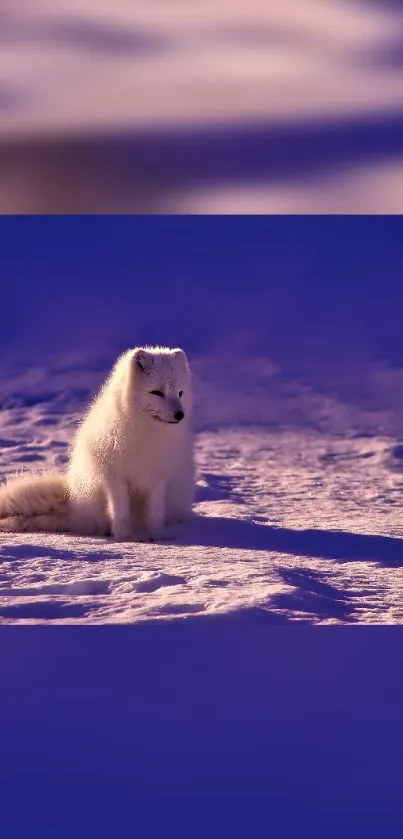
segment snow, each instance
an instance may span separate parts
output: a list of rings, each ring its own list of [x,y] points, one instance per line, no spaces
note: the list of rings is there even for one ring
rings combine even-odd
[[[19,230],[23,239],[31,221],[5,220],[4,260],[9,272],[11,293],[24,281],[26,296],[5,346],[0,397],[1,477],[26,469],[62,469],[66,463],[69,443],[85,406],[109,369],[127,314],[138,318],[143,304],[146,324],[154,319],[189,350],[195,378],[198,483],[194,516],[184,526],[170,529],[160,544],[121,543],[63,535],[1,534],[0,617],[2,623],[101,623],[239,621],[254,623],[373,624],[402,622],[403,551],[400,510],[402,487],[402,369],[398,362],[400,321],[378,306],[380,289],[393,291],[392,273],[380,285],[377,259],[396,265],[401,251],[399,221],[376,225],[352,219],[341,225],[314,219],[305,223],[305,237],[294,221],[257,220],[246,224],[251,238],[236,245],[231,233],[240,230],[243,222],[188,220],[169,221],[169,236],[162,220],[124,220],[118,236],[119,220],[36,221],[36,249],[16,253],[12,234]],[[309,284],[305,249],[316,239],[324,261],[317,264],[318,276],[335,269],[334,245],[337,241],[345,277],[330,281],[327,294]],[[53,273],[69,242],[69,258],[89,274],[87,291],[70,264],[68,280],[49,297],[46,272]],[[142,277],[128,288],[126,276],[114,279],[114,298],[107,294],[107,263],[115,258],[126,241],[128,276],[139,265]],[[249,298],[242,279],[243,259],[252,245],[255,264],[279,271],[267,288],[252,278]],[[176,276],[175,294],[169,294],[168,266],[162,276],[150,262],[148,247],[136,237],[148,230],[157,262],[171,252]],[[217,257],[216,273],[195,288],[196,304],[189,289],[187,267],[207,260]],[[291,269],[279,264],[285,235],[301,265],[290,294]],[[367,285],[363,315],[367,330],[354,318],[362,275]],[[393,351],[371,359],[385,332]],[[389,257],[383,255],[384,230],[389,223]],[[109,230],[112,237],[98,249],[90,246]],[[40,320],[29,322],[24,313],[32,305]],[[267,247],[267,236],[277,227],[279,238]],[[318,324],[309,346],[309,319]],[[94,278],[99,290],[93,305],[90,293]],[[75,304],[77,333],[69,330]],[[72,349],[76,338],[93,346]],[[348,290],[349,308],[337,302]],[[52,345],[44,350],[42,328]],[[265,318],[273,325],[268,334],[263,330]],[[300,343],[305,317],[307,339]],[[329,329],[322,329],[331,306]],[[80,328],[88,317],[88,335]],[[198,250],[203,235],[204,257]],[[280,330],[275,322],[284,313]],[[46,275],[37,281],[42,265]],[[130,343],[138,343],[135,329]],[[350,246],[355,231],[355,252]]]
[[[167,535],[167,541],[157,545],[116,543],[112,541],[49,535],[1,536],[0,616],[3,622],[34,622],[115,623],[199,617],[269,623],[304,621],[315,623],[401,623],[403,619],[402,592],[403,582],[402,525],[395,520],[401,493],[401,474],[393,469],[396,460],[389,440],[375,437],[331,438],[319,433],[228,428],[198,433],[197,447],[199,479],[194,519]],[[50,462],[60,462],[60,440],[37,442],[20,443],[7,448],[8,472],[27,461],[43,466]]]

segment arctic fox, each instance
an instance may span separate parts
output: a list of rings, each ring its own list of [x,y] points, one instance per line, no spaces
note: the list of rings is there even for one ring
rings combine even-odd
[[[31,475],[13,479],[0,488],[0,531],[42,531],[100,535],[110,535],[119,540],[154,541],[163,535],[165,525],[182,521],[191,513],[195,481],[193,451],[191,375],[184,350],[159,347],[144,347],[128,350],[118,359],[111,373],[84,417],[73,442],[66,474]]]

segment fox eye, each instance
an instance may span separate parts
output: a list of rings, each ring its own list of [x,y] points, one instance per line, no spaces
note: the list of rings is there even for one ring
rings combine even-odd
[[[180,392],[179,390],[179,397],[182,397],[183,393],[182,389]]]
[[[164,397],[164,393],[160,390],[154,390],[150,392],[152,393],[151,394],[161,397]]]

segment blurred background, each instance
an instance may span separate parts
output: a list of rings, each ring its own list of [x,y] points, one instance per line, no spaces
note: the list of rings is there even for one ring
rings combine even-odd
[[[8,407],[22,405],[53,405],[52,410],[81,411],[83,403],[94,393],[119,353],[131,346],[158,343],[186,348],[195,374],[198,423],[300,425],[340,433],[354,429],[403,437],[403,216],[139,216],[97,216],[3,216],[0,220],[0,420],[6,422]]]
[[[0,15],[0,213],[18,213],[399,213],[403,211],[403,3],[395,0],[187,0],[1,0]]]

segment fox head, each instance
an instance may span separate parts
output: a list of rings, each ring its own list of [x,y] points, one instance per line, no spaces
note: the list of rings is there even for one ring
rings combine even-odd
[[[191,379],[189,367],[185,352],[178,348],[172,349],[160,347],[136,348],[131,354],[131,385],[129,389],[128,397],[135,412],[148,415],[154,422],[175,425],[189,419],[192,407]]]

